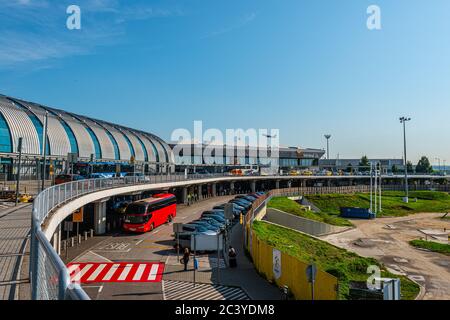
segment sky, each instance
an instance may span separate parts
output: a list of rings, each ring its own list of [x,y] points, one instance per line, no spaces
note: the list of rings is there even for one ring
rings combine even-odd
[[[342,0],[338,1],[322,0],[135,0],[0,0],[0,93],[154,133],[169,141],[174,129],[185,128],[193,132],[193,121],[202,120],[204,128],[233,129],[280,129],[280,144],[323,149],[327,146],[323,134],[331,134],[330,156],[343,158],[378,157],[401,158],[403,150],[403,130],[398,117],[407,116],[413,118],[407,125],[408,159],[416,162],[424,154],[435,164],[439,158],[450,164],[450,40],[450,2],[446,0]],[[73,3],[81,8],[81,30],[70,30],[66,27],[67,7]],[[368,5],[377,4],[381,10],[381,30],[369,30],[366,26]]]

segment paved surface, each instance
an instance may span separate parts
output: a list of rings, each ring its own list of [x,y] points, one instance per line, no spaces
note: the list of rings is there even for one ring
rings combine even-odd
[[[189,285],[193,286],[194,275],[193,266],[189,266],[188,271],[183,271],[183,266],[179,262],[179,258],[173,247],[173,227],[171,223],[160,227],[151,233],[141,234],[125,234],[119,233],[110,237],[105,237],[100,241],[71,260],[72,263],[95,263],[122,262],[135,263],[149,262],[165,264],[163,277],[161,282],[145,283],[109,283],[103,282],[82,285],[90,298],[99,300],[126,299],[136,300],[141,299],[161,300],[179,296],[175,293],[172,285],[176,283]],[[259,276],[240,248],[243,246],[238,241],[242,233],[239,224],[233,233],[233,244],[238,251],[238,269],[226,269],[223,259],[219,259],[220,271],[217,275],[217,255],[199,255],[199,268],[195,275],[198,286],[211,298],[221,299],[225,298],[280,299],[280,291]],[[226,196],[208,199],[189,206],[179,206],[175,223],[187,223],[199,217],[203,211],[211,209],[214,205],[228,201],[232,197]],[[180,293],[183,299],[202,299],[198,291],[185,290]]]
[[[204,284],[197,284],[194,286],[192,282],[184,282],[180,281],[164,280],[163,283],[164,300],[250,300],[245,291],[238,287],[233,287],[220,285]]]
[[[17,208],[12,208],[5,210],[0,210],[0,300],[30,299],[29,288],[28,270],[29,247],[29,236],[31,220],[31,205],[21,205]]]
[[[439,233],[450,230],[450,221],[439,219],[443,214],[433,214],[425,213],[395,218],[382,218],[374,220],[352,220],[356,228],[350,231],[322,237],[322,239],[366,257],[373,257],[381,261],[393,273],[405,275],[419,283],[423,288],[425,292],[422,298],[429,300],[450,300],[450,257],[445,255],[417,249],[409,245],[408,241],[426,237],[418,230],[435,230]]]

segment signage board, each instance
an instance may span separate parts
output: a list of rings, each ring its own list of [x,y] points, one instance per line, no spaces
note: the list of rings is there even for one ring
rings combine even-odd
[[[83,222],[84,214],[84,209],[83,207],[77,210],[78,211],[73,212],[72,219],[73,222],[76,223],[81,223]]]
[[[309,283],[311,283],[315,282],[316,277],[317,273],[317,269],[316,265],[312,264],[310,264],[306,269],[306,273],[308,280]]]
[[[176,233],[182,233],[183,231],[183,224],[181,223],[174,223],[173,226],[173,232]]]
[[[273,249],[273,274],[276,280],[280,278],[282,273],[281,264],[281,252],[278,250],[274,248]]]
[[[65,221],[64,224],[64,231],[71,232],[73,231],[73,222],[69,221]]]
[[[234,216],[233,211],[234,208],[234,204],[232,203],[226,203],[224,209],[224,214],[225,218],[229,220],[233,220]]]

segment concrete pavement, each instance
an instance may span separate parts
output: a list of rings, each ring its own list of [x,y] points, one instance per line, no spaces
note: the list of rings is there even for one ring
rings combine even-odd
[[[166,264],[162,282],[156,283],[98,283],[82,286],[92,299],[107,300],[121,299],[140,300],[161,300],[173,298],[184,299],[220,298],[253,299],[280,299],[280,291],[257,274],[252,264],[245,255],[242,249],[242,235],[241,226],[237,225],[233,231],[232,242],[238,252],[238,269],[226,269],[223,259],[220,259],[220,278],[217,274],[217,254],[204,254],[196,256],[200,260],[199,269],[196,273],[197,288],[194,288],[193,282],[194,278],[192,260],[188,271],[184,271],[182,266],[173,247],[173,227],[171,223],[160,227],[150,233],[142,234],[127,234],[119,233],[113,236],[103,238],[70,262],[158,262]],[[207,199],[189,206],[179,205],[177,216],[174,222],[187,223],[199,217],[203,211],[210,209],[217,204],[226,202],[233,197],[226,196]],[[176,288],[185,288],[185,293],[181,294],[182,290],[178,292]],[[191,285],[193,290],[188,289]]]
[[[31,205],[29,204],[13,208],[0,212],[0,300],[25,300],[30,299],[30,291],[28,274],[29,258],[29,236],[31,221]]]
[[[408,244],[410,240],[418,239],[425,236],[419,230],[425,229],[430,230],[437,230],[450,229],[450,221],[439,219],[443,214],[427,213],[410,215],[405,217],[383,218],[372,220],[353,220],[356,228],[346,232],[322,237],[322,239],[335,245],[357,253],[362,256],[375,258],[381,261],[391,272],[407,276],[421,285],[425,292],[422,298],[426,300],[450,300],[450,257],[442,254],[423,250],[419,250]]]

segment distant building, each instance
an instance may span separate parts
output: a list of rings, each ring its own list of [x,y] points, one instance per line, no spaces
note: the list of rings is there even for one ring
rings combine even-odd
[[[350,166],[354,171],[358,170],[361,159],[320,159],[319,162],[319,168],[322,170],[330,170],[334,171],[341,170],[347,170]],[[369,162],[374,165],[380,163],[381,163],[382,167],[388,171],[392,171],[393,166],[400,170],[403,170],[403,159],[369,159]]]
[[[176,167],[178,171],[183,171],[187,168],[210,172],[222,172],[238,168],[242,168],[255,169],[271,167],[277,167],[278,171],[296,170],[310,168],[318,168],[320,159],[326,151],[318,149],[291,147],[280,147],[278,151],[278,155],[272,155],[270,148],[260,148],[259,150],[253,147],[245,146],[235,146],[233,147],[224,145],[214,146],[213,150],[208,150],[211,146],[193,143],[179,144],[170,144],[173,151]]]

